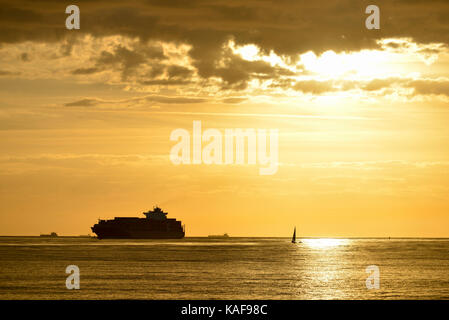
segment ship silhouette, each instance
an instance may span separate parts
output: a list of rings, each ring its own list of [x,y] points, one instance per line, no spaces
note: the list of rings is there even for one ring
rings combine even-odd
[[[208,238],[217,238],[215,239],[229,238],[229,235],[226,233],[225,233],[221,235],[208,235]]]
[[[58,237],[57,233],[56,232],[52,232],[49,234],[40,234],[40,237],[52,237],[50,238]]]
[[[167,218],[167,212],[156,206],[153,209],[143,213],[146,217],[145,218],[131,217],[116,217],[112,220],[99,220],[91,229],[96,234],[98,239],[179,239],[185,237],[185,225],[181,225],[181,222],[173,218]]]
[[[294,243],[301,243],[301,241],[297,240],[296,239],[296,225],[294,228],[294,231],[291,242]]]

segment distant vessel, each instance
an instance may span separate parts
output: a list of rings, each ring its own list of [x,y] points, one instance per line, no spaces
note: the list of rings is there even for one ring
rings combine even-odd
[[[127,217],[116,217],[112,220],[100,220],[90,229],[97,235],[98,239],[179,239],[185,237],[185,226],[180,224],[182,222],[172,218],[170,219],[166,218],[168,212],[164,212],[160,207],[154,207],[153,210],[143,213],[147,218]]]
[[[56,232],[52,232],[49,234],[40,234],[40,237],[58,237],[57,233]]]
[[[209,235],[208,238],[229,238],[229,235],[226,233],[222,234],[224,235]]]
[[[290,242],[295,243],[300,243],[302,242],[298,240],[297,242],[296,237],[296,228],[295,226],[293,235],[292,237],[292,241]]]

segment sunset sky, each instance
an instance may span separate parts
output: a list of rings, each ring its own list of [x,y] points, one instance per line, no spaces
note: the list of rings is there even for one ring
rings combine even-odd
[[[62,235],[88,234],[96,219],[139,215],[156,204],[187,225],[186,236],[202,236],[227,232],[232,236],[290,236],[295,225],[299,236],[328,237],[386,236],[425,237],[449,237],[449,1],[383,1],[215,0],[165,1],[161,0],[103,1],[0,1],[0,235],[35,235],[54,231]],[[171,147],[170,133],[179,127],[192,132],[193,120],[201,120],[204,129],[246,128],[279,130],[279,169],[275,175],[259,175],[259,165],[174,165],[169,159]],[[81,15],[81,30],[67,30],[65,7],[71,4],[79,5]],[[367,30],[365,9],[371,3],[380,7],[380,30]]]

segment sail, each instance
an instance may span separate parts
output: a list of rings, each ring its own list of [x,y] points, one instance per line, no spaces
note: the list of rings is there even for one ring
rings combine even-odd
[[[293,235],[292,239],[292,243],[296,243],[296,228],[295,226]]]

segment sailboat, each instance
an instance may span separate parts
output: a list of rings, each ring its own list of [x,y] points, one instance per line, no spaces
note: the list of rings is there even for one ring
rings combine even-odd
[[[296,228],[295,226],[293,235],[292,237],[292,241],[290,242],[295,243],[301,243],[301,241],[297,241],[296,238]]]

